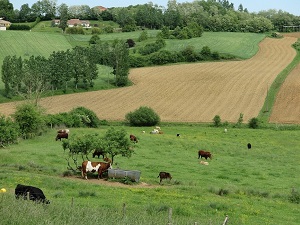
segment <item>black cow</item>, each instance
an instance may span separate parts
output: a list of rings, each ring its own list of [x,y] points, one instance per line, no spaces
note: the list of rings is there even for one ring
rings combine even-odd
[[[167,172],[160,172],[157,178],[160,177],[160,183],[161,183],[163,179],[167,179],[171,180],[172,178],[171,174]]]
[[[93,154],[93,158],[95,158],[95,156],[98,156],[99,159],[100,155],[102,155],[103,160],[105,156],[105,152],[104,154],[103,150],[99,149],[96,149]]]
[[[247,146],[248,149],[251,149],[251,143],[248,143]]]
[[[41,202],[46,204],[50,204],[50,201],[46,199],[46,198],[42,190],[38,188],[33,186],[29,186],[20,184],[18,184],[15,189],[15,195],[16,199],[23,198],[24,200],[28,200],[28,195],[30,200],[37,202]]]

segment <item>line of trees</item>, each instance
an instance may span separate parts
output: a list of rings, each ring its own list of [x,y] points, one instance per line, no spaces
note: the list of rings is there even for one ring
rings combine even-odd
[[[2,67],[2,80],[5,86],[5,97],[21,96],[25,99],[36,99],[36,104],[44,92],[51,90],[63,90],[65,93],[68,88],[83,88],[87,90],[94,86],[94,81],[98,76],[97,64],[112,66],[116,86],[126,86],[128,82],[129,64],[129,56],[128,45],[124,41],[116,40],[111,44],[99,42],[92,46],[87,48],[81,47],[76,47],[71,50],[53,52],[48,59],[42,56],[31,56],[27,59],[15,56],[5,56]]]
[[[12,4],[7,0],[0,0],[0,17],[3,17],[12,22],[34,22],[38,16],[42,20],[50,20],[59,17],[62,21],[62,29],[66,28],[66,23],[67,19],[76,18],[94,20],[114,21],[119,24],[123,31],[131,31],[135,30],[139,27],[143,27],[151,29],[160,29],[164,26],[170,27],[171,30],[177,27],[184,27],[191,21],[195,22],[203,27],[205,31],[253,32],[265,32],[274,29],[278,31],[282,31],[284,25],[288,26],[300,24],[300,17],[281,10],[276,10],[272,9],[255,13],[249,13],[247,9],[241,4],[235,8],[234,4],[227,0],[200,0],[191,2],[179,3],[175,0],[169,0],[166,8],[150,2],[142,5],[131,5],[127,7],[117,7],[102,11],[97,7],[90,8],[88,5],[80,5],[68,6],[64,3],[58,6],[54,0],[39,0],[30,7],[28,4],[23,4],[20,9],[14,9]]]

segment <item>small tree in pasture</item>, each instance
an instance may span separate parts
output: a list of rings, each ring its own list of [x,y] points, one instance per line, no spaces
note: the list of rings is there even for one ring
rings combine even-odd
[[[66,160],[68,164],[68,169],[75,172],[80,166],[78,163],[78,157],[82,161],[89,160],[89,156],[95,149],[101,150],[105,154],[110,156],[113,164],[114,156],[121,155],[125,157],[131,157],[133,150],[133,146],[129,139],[129,137],[124,129],[118,130],[114,128],[109,128],[103,137],[96,133],[92,134],[85,134],[74,136],[67,140],[63,140],[62,145],[64,151],[69,150]]]
[[[244,114],[242,113],[240,113],[239,118],[236,125],[237,127],[241,127],[241,126],[243,122],[243,118]]]

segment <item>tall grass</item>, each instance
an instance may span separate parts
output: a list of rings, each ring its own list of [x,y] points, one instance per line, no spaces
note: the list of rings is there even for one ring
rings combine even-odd
[[[69,152],[64,152],[61,143],[54,140],[56,131],[51,130],[46,134],[33,140],[22,141],[18,144],[1,150],[0,188],[6,188],[7,192],[0,195],[2,199],[0,204],[1,214],[8,216],[12,222],[7,224],[20,224],[30,220],[32,224],[72,224],[87,221],[91,223],[118,224],[168,224],[168,211],[172,207],[172,224],[221,224],[227,214],[231,224],[297,224],[300,218],[299,205],[296,200],[299,192],[300,184],[298,177],[300,170],[299,162],[300,156],[298,148],[299,144],[299,130],[261,130],[228,128],[228,132],[224,133],[223,129],[196,125],[191,126],[179,125],[174,126],[170,124],[161,126],[165,134],[160,135],[149,135],[151,128],[143,127],[124,127],[129,134],[135,134],[139,139],[139,143],[135,145],[135,152],[131,158],[116,156],[113,167],[128,170],[141,170],[140,184],[117,186],[116,181],[110,180],[103,182],[98,182],[95,174],[89,174],[89,181],[82,179],[79,172],[70,178],[61,176],[67,169],[66,158]],[[27,184],[40,187],[51,202],[49,206],[43,206],[24,201],[18,201],[14,199],[14,189],[17,183]],[[196,154],[199,149],[205,149],[213,153],[213,160],[208,160],[209,166],[200,164]],[[98,129],[72,129],[70,135],[77,135],[81,133],[96,132],[103,135],[109,127],[104,126]],[[174,178],[170,181],[163,181],[160,186],[158,175],[159,171],[166,171],[171,173]],[[252,150],[246,149],[249,141],[252,145]],[[181,133],[181,137],[176,137],[177,133]],[[123,207],[126,203],[125,214]],[[22,215],[21,219],[16,215]]]

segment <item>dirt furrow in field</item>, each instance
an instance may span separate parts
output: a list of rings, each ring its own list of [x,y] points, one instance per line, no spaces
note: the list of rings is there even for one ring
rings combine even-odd
[[[98,115],[100,119],[115,120],[124,120],[126,114],[142,106],[148,106],[154,109],[160,116],[163,121],[194,122],[211,122],[215,115],[220,115],[222,121],[235,122],[238,120],[240,113],[244,113],[244,121],[257,116],[264,102],[267,93],[267,89],[279,73],[292,61],[296,54],[295,50],[291,46],[297,39],[293,37],[287,37],[282,39],[273,39],[267,38],[261,42],[259,51],[253,58],[244,61],[204,63],[198,63],[166,66],[132,69],[130,72],[130,78],[136,85],[119,89],[98,91],[86,93],[72,94],[45,98],[41,100],[41,105],[46,108],[48,113],[68,112],[75,107],[80,106],[86,107],[94,111]],[[16,103],[0,104],[0,112],[8,115],[14,112]]]

